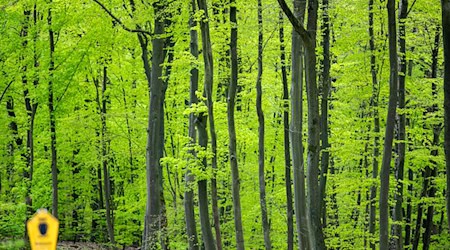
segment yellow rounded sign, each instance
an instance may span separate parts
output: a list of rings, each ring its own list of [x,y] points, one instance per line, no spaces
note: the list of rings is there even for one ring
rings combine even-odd
[[[34,250],[56,250],[58,234],[59,222],[58,220],[44,209],[39,209],[31,219],[27,223],[27,229],[30,241],[31,249]]]

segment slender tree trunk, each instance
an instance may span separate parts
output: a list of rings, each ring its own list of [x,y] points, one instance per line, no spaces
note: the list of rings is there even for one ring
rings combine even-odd
[[[188,168],[185,175],[186,189],[184,196],[184,201],[186,228],[189,246],[189,250],[195,250],[199,249],[196,225],[195,219],[194,202],[194,190],[193,192],[194,177]],[[193,16],[195,13],[195,0],[192,0],[192,11],[190,19],[190,52],[197,60],[198,56],[198,37],[197,32],[194,28],[198,25],[194,20]],[[194,66],[192,66],[190,78],[190,106],[194,105],[198,103],[196,92],[198,89],[198,69]],[[196,116],[194,113],[190,113],[189,118],[189,134],[191,146],[194,146],[196,142],[196,138],[195,123]],[[194,150],[191,150],[192,157],[195,158],[196,156]]]
[[[447,228],[450,233],[450,0],[441,0],[442,18],[443,36],[444,58],[444,122],[445,120],[444,129],[444,144],[446,164],[446,196],[447,218]]]
[[[386,125],[383,156],[380,177],[380,198],[379,202],[380,212],[380,249],[388,249],[389,233],[389,206],[388,202],[389,194],[389,183],[390,167],[392,152],[392,146],[394,134],[395,117],[396,113],[397,95],[398,74],[397,39],[396,30],[395,0],[388,0],[387,4],[388,16],[389,49],[390,69],[390,88],[388,110],[388,114],[386,120]]]
[[[152,53],[151,77],[148,81],[150,85],[150,107],[148,117],[147,145],[146,154],[147,188],[147,197],[142,249],[146,250],[151,249],[156,249],[158,246],[158,233],[161,228],[161,178],[162,180],[160,161],[162,153],[164,134],[163,126],[164,122],[163,110],[162,109],[165,97],[165,92],[164,83],[162,77],[162,65],[165,57],[164,48],[164,37],[158,36],[165,33],[164,27],[163,2],[159,1],[153,4],[155,12],[154,35],[152,41],[153,55]]]
[[[321,212],[323,227],[326,227],[326,184],[328,171],[329,161],[329,149],[330,147],[328,139],[328,102],[329,90],[331,86],[330,77],[330,28],[328,11],[329,5],[329,0],[322,0],[322,45],[323,49],[322,88],[321,113],[321,149],[322,153],[321,160],[320,192],[321,206]]]
[[[258,71],[256,85],[257,94],[256,101],[256,107],[258,119],[258,129],[259,145],[258,149],[259,153],[258,159],[259,163],[259,178],[260,200],[260,204],[262,217],[262,223],[264,238],[265,249],[268,250],[272,248],[270,238],[270,227],[267,213],[266,195],[265,172],[265,166],[264,162],[265,156],[265,146],[264,142],[265,130],[264,115],[262,107],[262,86],[263,60],[263,28],[262,11],[262,7],[261,0],[258,0]]]
[[[213,79],[213,61],[209,27],[208,12],[206,0],[197,0],[199,10],[203,10],[203,19],[200,23],[202,38],[202,51],[204,62],[204,94],[206,98],[206,104],[208,111],[208,116],[211,138],[211,146],[213,153],[212,165],[213,171],[216,171],[217,166],[216,149],[216,137],[214,124],[213,107],[212,95]],[[202,234],[204,243],[206,249],[216,249],[214,238],[212,234],[209,219],[208,205],[206,180],[201,180],[199,183],[199,193],[200,213],[202,213],[200,216],[202,228]],[[203,125],[205,130],[203,137],[200,133],[202,133],[199,128],[199,138],[200,145],[206,149],[207,147],[207,141],[200,141],[207,138],[206,129],[206,120],[205,120]],[[212,190],[212,200],[217,199],[217,190]],[[206,168],[207,164],[205,158],[204,167]],[[212,184],[212,189],[215,189],[214,184]],[[202,119],[208,119],[203,116]],[[215,209],[213,208],[213,214]],[[202,197],[200,198],[201,193]]]
[[[240,199],[240,184],[236,145],[236,134],[234,114],[235,112],[235,102],[238,77],[238,68],[237,45],[237,20],[236,16],[237,10],[235,0],[230,0],[230,17],[231,27],[230,44],[231,66],[231,77],[228,95],[227,106],[229,141],[229,156],[232,175],[232,192],[233,202],[234,218],[236,242],[236,248],[239,250],[244,250],[244,241],[242,225],[242,215]]]
[[[433,204],[428,205],[427,211],[427,215],[426,219],[424,223],[425,231],[423,235],[423,249],[428,250],[430,247],[431,234],[433,223],[434,208]],[[440,28],[439,26],[436,28],[434,44],[432,51],[431,79],[437,79],[438,63],[438,56],[440,44]],[[436,188],[434,183],[433,183],[437,175],[437,164],[434,159],[438,154],[438,150],[432,148],[431,152],[432,160],[430,161],[431,167],[429,185],[430,183],[430,188],[426,190],[427,196],[431,198],[435,197]],[[433,148],[437,148],[440,143],[441,123],[437,124],[432,124],[433,137],[432,146]],[[437,94],[437,86],[433,81],[432,86],[432,95],[434,100],[438,99]],[[431,112],[436,113],[438,110],[438,106],[435,102],[431,107]]]
[[[52,189],[52,212],[53,216],[58,217],[58,175],[57,160],[56,137],[56,122],[54,110],[53,85],[53,79],[54,63],[53,56],[55,48],[54,39],[54,35],[52,25],[52,10],[49,6],[47,20],[49,28],[49,47],[50,47],[49,75],[48,89],[49,93],[48,101],[48,105],[50,116],[50,127],[51,149]],[[52,0],[50,0],[50,4],[52,4]]]
[[[370,63],[371,65],[372,87],[372,91],[371,104],[373,112],[374,132],[373,156],[372,167],[372,179],[378,179],[378,171],[379,165],[378,161],[379,153],[379,145],[380,123],[378,109],[378,102],[379,84],[377,79],[376,58],[375,54],[376,50],[375,45],[374,25],[374,21],[373,17],[374,15],[373,8],[374,0],[369,0],[369,14],[369,34],[370,40],[369,40],[371,55]],[[372,239],[375,237],[376,204],[376,200],[377,186],[374,182],[370,189],[370,193],[369,224],[369,233]],[[375,242],[372,240],[370,240],[370,246],[372,250],[375,250]]]
[[[402,206],[403,200],[403,187],[404,173],[405,151],[405,130],[406,120],[405,113],[401,112],[398,116],[398,131],[397,140],[399,141],[397,144],[398,157],[395,163],[397,187],[397,191],[395,194],[395,204],[393,214],[393,219],[394,223],[392,227],[392,248],[399,250],[403,249],[403,236],[401,223],[403,219],[403,210]],[[407,15],[408,4],[408,0],[402,0],[399,4],[399,46],[400,52],[399,54],[400,70],[398,81],[398,108],[402,111],[405,107],[405,87],[406,65],[406,45],[405,40],[406,32],[406,28],[405,24]]]
[[[102,157],[103,179],[106,219],[108,236],[109,240],[113,246],[115,245],[114,232],[114,228],[112,220],[112,204],[110,180],[109,169],[109,152],[108,141],[107,122],[106,118],[107,112],[107,104],[108,98],[106,94],[107,85],[109,80],[107,74],[107,68],[105,65],[103,68],[103,79],[101,89],[101,100],[102,101],[98,100],[98,104],[100,109],[102,129],[101,130],[101,142],[102,152],[101,159]]]
[[[293,250],[294,246],[293,217],[292,193],[291,176],[291,162],[290,151],[289,128],[289,103],[288,105],[289,95],[287,74],[286,65],[286,57],[284,35],[284,28],[283,13],[281,10],[279,16],[280,23],[279,36],[280,36],[281,66],[282,76],[284,109],[283,114],[284,138],[284,148],[285,170],[285,184],[287,201],[287,250]]]

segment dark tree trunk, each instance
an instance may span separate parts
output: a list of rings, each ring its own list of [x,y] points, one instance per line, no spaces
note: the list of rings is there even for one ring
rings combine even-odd
[[[186,231],[188,239],[189,246],[189,250],[195,250],[199,249],[196,225],[195,219],[194,202],[194,190],[193,192],[194,177],[188,168],[185,175],[186,189],[184,196],[185,219],[186,223]],[[193,16],[195,13],[195,0],[193,0],[191,4],[192,6],[192,12],[190,18],[190,52],[197,60],[198,56],[198,37],[197,32],[194,28],[198,25],[194,20]],[[197,104],[198,100],[196,94],[197,89],[198,91],[198,70],[194,65],[189,73],[191,73],[190,80],[190,106]],[[190,113],[189,118],[189,135],[191,146],[194,146],[196,142],[195,119],[197,119],[195,113]],[[196,158],[195,151],[191,150],[190,152],[193,158]]]
[[[377,79],[376,58],[375,54],[376,52],[375,42],[374,27],[374,18],[373,8],[374,0],[369,0],[369,8],[368,6],[369,14],[369,40],[371,55],[370,63],[371,65],[372,87],[372,91],[371,104],[373,112],[374,132],[373,156],[372,167],[372,179],[378,179],[378,171],[379,165],[378,161],[379,153],[379,145],[380,123],[378,109],[378,102],[379,84]],[[374,183],[370,189],[370,194],[369,223],[369,233],[373,239],[375,235],[376,207],[376,199],[377,187]],[[372,250],[375,250],[375,243],[372,239],[370,242],[370,246]]]
[[[303,48],[303,43],[298,32],[294,31],[292,33],[292,48],[291,55],[292,59],[291,92],[291,113],[292,115],[290,127],[291,145],[293,172],[294,209],[296,218],[296,228],[298,245],[299,249],[309,249],[308,226],[306,206],[305,173],[304,174],[303,143],[303,126],[302,122],[303,116],[303,78],[304,66],[303,61],[304,57]],[[294,0],[294,16],[302,25],[304,20],[306,5],[306,1]]]
[[[423,249],[428,250],[430,247],[431,233],[433,225],[434,206],[432,205],[428,205],[427,212],[427,216],[424,225],[425,231],[423,235]],[[434,44],[432,51],[431,78],[435,79],[437,78],[438,64],[438,57],[440,41],[440,28],[439,26],[436,28]],[[430,179],[429,181],[430,187],[427,191],[427,197],[434,198],[436,192],[436,188],[433,182],[437,175],[437,164],[434,159],[438,154],[438,150],[432,148],[431,153],[432,159],[430,163],[431,164]],[[439,138],[441,131],[441,123],[437,124],[432,124],[432,129],[433,134],[432,147],[437,148],[441,142]],[[437,88],[436,83],[432,82],[432,92],[433,100],[437,100]],[[435,114],[438,110],[438,105],[434,102],[430,110]]]
[[[283,13],[281,10],[279,16],[280,24],[279,35],[280,39],[281,63],[282,78],[283,88],[283,99],[284,103],[283,108],[284,108],[283,115],[284,137],[284,148],[285,170],[285,184],[287,201],[287,250],[293,250],[294,246],[293,216],[294,211],[293,210],[292,200],[291,167],[290,147],[289,130],[289,106],[288,102],[289,98],[288,84],[286,64],[286,57],[284,35],[284,28]]]
[[[100,111],[101,119],[101,146],[102,150],[101,157],[102,161],[103,177],[103,183],[104,195],[106,219],[108,237],[110,241],[113,246],[115,245],[114,233],[114,229],[112,215],[112,204],[111,185],[109,171],[109,141],[107,129],[107,122],[106,118],[107,112],[107,106],[108,98],[106,94],[107,85],[109,80],[107,74],[107,68],[105,65],[103,68],[103,76],[101,88],[101,100],[97,99]]]
[[[328,102],[329,90],[331,86],[330,77],[330,28],[328,11],[329,1],[327,0],[322,0],[322,45],[323,49],[322,74],[322,85],[321,114],[321,149],[322,153],[321,160],[320,191],[321,212],[323,227],[326,227],[326,184],[328,171],[329,161],[329,149],[330,147],[328,139]]]
[[[56,122],[54,109],[53,86],[53,79],[54,63],[53,56],[55,48],[54,39],[54,35],[52,27],[52,10],[49,6],[47,20],[49,28],[49,42],[50,52],[49,59],[50,57],[49,66],[49,76],[48,89],[49,93],[48,100],[48,104],[50,119],[50,128],[51,150],[51,154],[52,188],[52,212],[53,216],[58,217],[58,175],[57,160],[56,137]],[[53,2],[50,0],[50,4]]]
[[[450,168],[450,0],[441,0],[442,18],[443,36],[444,58],[444,122],[445,120],[444,129],[444,144],[446,164],[446,196],[447,218],[447,230],[450,230]]]
[[[265,143],[264,145],[265,128],[264,115],[262,107],[262,84],[263,62],[263,30],[262,7],[261,0],[258,0],[258,69],[256,85],[257,96],[256,99],[256,108],[258,119],[258,131],[259,145],[258,149],[259,153],[258,155],[259,169],[259,180],[260,202],[262,223],[264,238],[265,249],[268,250],[272,248],[270,238],[270,227],[267,213],[266,194],[265,171]]]
[[[37,102],[30,97],[30,91],[31,87],[27,76],[28,66],[25,59],[25,55],[21,55],[22,65],[22,83],[24,87],[24,93],[23,91],[26,112],[27,114],[27,137],[25,158],[26,162],[26,166],[23,172],[23,176],[25,180],[26,192],[25,196],[26,214],[26,220],[33,214],[31,194],[31,185],[33,176],[34,160],[34,121],[38,105]],[[27,9],[24,12],[24,20],[20,35],[22,39],[22,48],[25,50],[28,46],[28,37],[30,16],[32,12]],[[34,38],[34,66],[36,69],[39,65],[36,50],[36,42],[37,36],[35,33]],[[37,19],[37,15],[36,6],[34,6],[33,17],[34,25],[36,25]],[[40,80],[34,75],[33,83],[35,88]],[[28,239],[25,226],[24,238],[27,243]]]
[[[390,88],[388,110],[386,121],[386,125],[383,156],[380,177],[380,197],[379,201],[380,213],[380,249],[388,249],[389,237],[389,206],[388,202],[389,194],[389,187],[390,165],[392,155],[392,151],[396,110],[397,100],[398,69],[397,44],[395,6],[395,0],[388,0],[387,4],[388,16],[389,50],[390,72]]]
[[[147,188],[147,195],[145,219],[143,238],[143,244],[142,248],[145,250],[158,248],[158,232],[160,231],[162,218],[161,213],[161,179],[162,181],[160,161],[162,154],[164,134],[163,126],[164,122],[163,109],[163,105],[165,97],[165,93],[164,82],[162,78],[162,65],[164,61],[165,54],[164,49],[164,38],[157,35],[164,35],[164,22],[163,7],[164,3],[161,1],[157,1],[153,5],[155,11],[154,30],[155,35],[152,40],[152,44],[153,52],[151,62],[151,78],[147,79],[150,85],[150,107],[148,117],[147,145],[146,154]]]
[[[212,164],[213,171],[216,171],[217,167],[216,144],[216,137],[214,123],[212,94],[213,80],[213,61],[209,27],[208,12],[206,0],[197,0],[199,10],[203,10],[203,19],[200,23],[202,38],[202,51],[204,62],[204,95],[206,98],[206,104],[208,111],[208,117],[207,118],[203,115],[200,119],[208,119],[211,139],[211,146],[213,155]],[[199,190],[200,216],[203,240],[206,249],[216,249],[214,238],[212,234],[209,220],[208,203],[206,180],[201,180],[199,183]],[[207,149],[207,141],[201,141],[207,139],[206,128],[206,120],[201,126],[204,131],[205,135],[202,136],[202,133],[199,128],[199,141],[201,146]],[[213,211],[218,208],[213,206],[217,204],[217,193],[215,181],[212,181],[212,189]],[[207,164],[205,158],[204,162],[204,166],[206,169]]]
[[[244,241],[242,225],[242,221],[240,197],[240,184],[236,145],[236,134],[234,114],[235,112],[235,102],[238,77],[238,68],[237,45],[237,20],[236,15],[237,11],[236,7],[235,0],[230,0],[230,19],[231,25],[230,44],[231,66],[231,76],[227,104],[228,129],[229,137],[229,157],[232,176],[232,194],[233,200],[234,218],[236,242],[236,248],[239,250],[244,250]]]
[[[398,129],[397,140],[399,141],[397,144],[397,150],[398,156],[395,163],[397,187],[397,191],[395,194],[395,204],[393,214],[393,219],[394,223],[392,227],[392,244],[391,248],[399,250],[403,249],[403,236],[401,223],[403,219],[403,210],[402,206],[403,200],[403,186],[404,174],[405,152],[405,140],[406,138],[405,133],[406,117],[404,112],[401,112],[398,116]],[[400,72],[398,80],[398,108],[402,111],[405,107],[405,87],[406,65],[406,45],[405,41],[406,33],[406,28],[405,24],[407,15],[408,4],[408,0],[402,0],[399,4],[399,47],[400,51],[399,52]]]

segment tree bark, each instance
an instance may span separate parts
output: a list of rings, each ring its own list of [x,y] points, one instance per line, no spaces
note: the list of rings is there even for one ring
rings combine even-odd
[[[403,200],[403,189],[405,154],[405,138],[406,140],[405,131],[406,119],[405,112],[401,112],[398,116],[397,152],[398,156],[395,163],[397,187],[397,191],[395,194],[395,204],[393,214],[393,219],[394,223],[392,227],[392,248],[400,250],[403,249],[403,240],[402,227],[401,223],[403,219],[403,210],[402,206]],[[408,4],[408,0],[401,0],[399,4],[399,53],[400,71],[398,81],[398,108],[401,110],[405,109],[405,88],[406,66],[406,45],[405,41],[406,33],[406,28],[405,24],[407,15]]]
[[[154,30],[155,35],[152,39],[152,44],[153,52],[151,62],[151,77],[148,81],[150,85],[150,103],[147,137],[146,160],[147,184],[147,195],[145,219],[143,238],[143,250],[154,249],[158,248],[158,232],[161,228],[161,170],[160,161],[162,154],[164,134],[163,127],[164,122],[163,109],[162,111],[165,95],[164,83],[162,77],[162,65],[165,57],[164,48],[164,38],[159,35],[165,34],[164,24],[163,5],[163,1],[157,1],[153,5],[155,11]]]
[[[444,59],[444,123],[444,144],[446,164],[446,196],[447,218],[447,228],[450,232],[450,172],[450,0],[441,0],[442,19],[443,35]]]
[[[48,99],[48,104],[50,119],[51,158],[52,184],[52,213],[54,217],[58,218],[58,175],[57,160],[56,137],[56,122],[54,109],[53,86],[53,81],[54,61],[53,56],[55,48],[54,39],[54,35],[52,25],[52,9],[53,8],[49,7],[47,20],[49,31],[49,44],[50,50],[49,59],[50,57],[49,66],[49,75],[48,90],[49,94]],[[52,0],[49,0],[50,4],[52,4]]]
[[[386,121],[386,125],[383,156],[380,177],[380,197],[379,201],[380,213],[380,249],[388,249],[389,233],[389,206],[388,202],[389,194],[389,184],[390,166],[392,154],[392,148],[394,132],[397,98],[398,70],[397,44],[395,6],[395,0],[388,0],[387,4],[388,18],[389,48],[390,74],[390,80],[389,82],[390,88],[388,110]]]
[[[105,65],[103,68],[103,78],[101,88],[101,103],[99,99],[98,104],[100,109],[101,121],[102,128],[101,129],[101,138],[102,156],[101,154],[103,172],[104,198],[105,202],[106,218],[108,237],[110,241],[113,246],[115,245],[114,232],[114,228],[112,216],[112,205],[111,184],[109,170],[109,141],[107,129],[107,122],[106,118],[107,112],[107,104],[108,98],[106,94],[107,85],[109,80],[107,74],[107,68]]]
[[[264,115],[262,107],[262,85],[263,63],[263,30],[262,7],[261,0],[258,0],[258,68],[256,87],[257,94],[256,99],[256,108],[258,120],[258,132],[259,144],[258,149],[259,175],[260,203],[262,223],[264,238],[265,249],[268,250],[272,248],[271,244],[270,235],[270,227],[268,219],[267,211],[266,194],[265,171],[265,143],[264,145],[265,128]]]
[[[329,149],[330,147],[328,139],[328,103],[329,91],[331,86],[330,75],[330,28],[328,11],[329,1],[327,0],[322,0],[322,45],[323,49],[322,74],[322,88],[321,111],[321,149],[322,153],[321,160],[320,192],[321,211],[322,221],[323,227],[326,227],[326,184],[328,171],[329,161]]]
[[[240,197],[240,184],[236,145],[236,134],[234,114],[235,112],[235,102],[238,78],[238,68],[237,45],[237,20],[236,16],[237,10],[235,0],[230,0],[230,21],[231,25],[230,44],[231,68],[231,76],[229,89],[227,103],[228,130],[229,136],[229,157],[232,176],[232,191],[234,219],[236,243],[236,249],[241,250],[245,249],[244,246],[244,239],[242,225],[242,215]]]
[[[371,54],[370,64],[371,64],[372,87],[372,91],[371,104],[373,112],[374,132],[373,152],[372,171],[372,179],[374,180],[378,178],[378,171],[379,165],[378,161],[379,153],[379,144],[380,124],[378,108],[379,90],[379,84],[377,79],[376,58],[375,54],[376,52],[375,42],[374,27],[374,17],[373,8],[374,0],[369,0],[368,8],[369,22],[369,42]],[[372,239],[375,238],[376,205],[376,198],[377,186],[374,182],[370,188],[370,194],[369,223],[369,233]],[[372,250],[376,250],[375,242],[372,240],[370,240],[370,246]]]
[[[213,63],[209,24],[209,20],[206,0],[197,0],[199,10],[203,11],[203,19],[200,23],[202,38],[202,53],[204,61],[204,94],[206,98],[206,104],[208,111],[208,117],[211,140],[211,147],[213,155],[212,164],[213,172],[217,170],[216,142],[216,138],[214,122],[212,93],[213,81]],[[212,234],[209,219],[207,193],[206,180],[199,181],[199,204],[201,201],[200,210],[204,214],[200,217],[202,225],[202,234],[206,250],[207,249],[216,249],[214,238]],[[212,190],[213,216],[219,216],[213,212],[218,211],[215,205],[217,205],[217,191],[213,179],[211,184]],[[205,144],[200,143],[206,150],[207,148]],[[200,201],[200,194],[205,195]],[[202,210],[202,204],[206,206]],[[204,126],[206,130],[206,120],[205,122]],[[205,138],[207,138],[207,134],[204,134]],[[206,161],[204,166],[206,169]],[[199,134],[199,141],[201,136]],[[206,117],[202,118],[206,119]]]
[[[199,249],[195,218],[194,203],[194,193],[193,191],[194,177],[188,168],[185,175],[186,189],[184,196],[184,201],[186,228],[189,246],[189,250],[195,250]],[[192,10],[190,18],[190,53],[198,60],[198,35],[195,29],[197,25],[193,17],[196,7],[195,0],[192,0]],[[198,69],[193,65],[190,72],[190,106],[194,105],[198,103],[196,92],[198,89]],[[195,121],[196,115],[192,112],[189,116],[189,134],[191,147],[195,146],[196,140]],[[196,158],[194,149],[189,151],[193,158]]]
[[[285,179],[287,216],[287,250],[293,250],[294,246],[293,218],[294,211],[292,203],[291,166],[290,148],[289,129],[289,103],[288,105],[289,95],[287,74],[286,63],[286,57],[284,35],[284,22],[283,13],[280,9],[279,17],[280,27],[279,31],[280,43],[280,49],[281,53],[280,57],[281,61],[282,80],[283,86],[283,99],[284,103],[283,108],[284,108],[283,115],[284,137],[284,149],[285,171]]]

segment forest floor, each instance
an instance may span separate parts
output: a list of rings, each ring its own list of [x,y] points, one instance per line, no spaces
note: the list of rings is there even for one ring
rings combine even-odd
[[[94,243],[88,242],[78,242],[62,241],[64,242],[59,242],[58,245],[57,249],[60,250],[106,250],[111,248]],[[140,248],[130,247],[126,247],[121,249],[125,250],[137,250]]]

